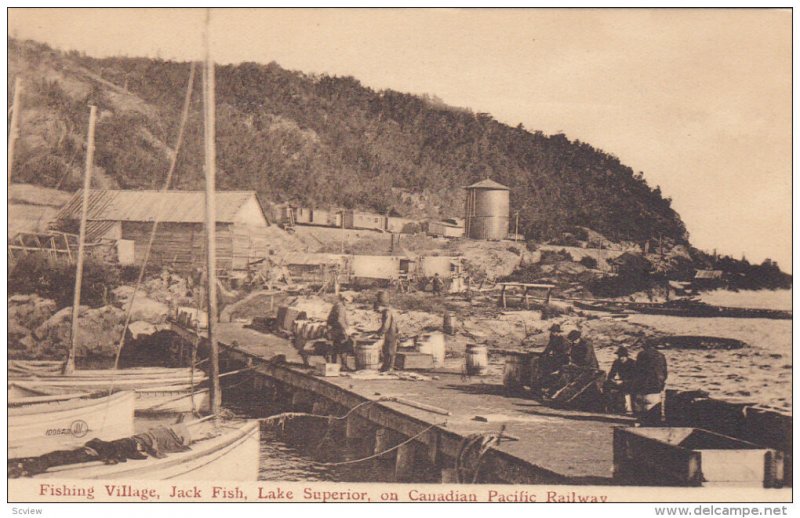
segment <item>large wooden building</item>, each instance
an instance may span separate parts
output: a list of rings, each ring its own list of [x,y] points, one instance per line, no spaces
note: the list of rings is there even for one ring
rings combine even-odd
[[[160,191],[92,190],[89,196],[87,234],[87,241],[95,241],[102,238],[117,240],[132,248],[135,264],[142,264],[154,220],[159,222],[149,262],[183,271],[201,267],[205,264],[204,224],[205,220],[205,191]],[[216,192],[216,236],[218,268],[222,270],[244,270],[253,262],[266,257],[268,245],[267,235],[269,222],[255,193],[251,191]],[[51,226],[57,230],[77,233],[81,216],[82,191],[78,191],[61,210]]]

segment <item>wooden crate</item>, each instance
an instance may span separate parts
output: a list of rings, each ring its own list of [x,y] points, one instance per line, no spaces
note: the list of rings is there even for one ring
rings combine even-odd
[[[340,364],[336,363],[321,363],[316,366],[317,375],[324,377],[338,377],[340,374]]]
[[[395,361],[395,367],[401,370],[429,370],[433,368],[434,364],[432,354],[421,353],[417,352],[398,352]]]
[[[782,487],[784,480],[784,458],[781,452],[727,436],[701,429],[686,427],[656,427],[652,428],[614,428],[614,478],[621,483],[643,485]]]

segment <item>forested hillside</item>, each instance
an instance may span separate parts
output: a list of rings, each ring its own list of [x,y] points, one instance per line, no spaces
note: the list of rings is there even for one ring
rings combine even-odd
[[[317,76],[286,70],[275,64],[244,63],[217,67],[218,188],[223,189],[254,189],[267,201],[293,200],[317,206],[336,205],[397,212],[402,215],[459,216],[463,210],[463,186],[488,177],[511,187],[512,210],[519,210],[521,230],[530,238],[546,239],[576,225],[592,228],[615,240],[641,240],[661,235],[682,243],[689,239],[683,222],[657,187],[649,186],[642,175],[621,163],[619,159],[586,143],[500,123],[489,114],[448,107],[438,101],[388,90],[375,92],[351,77]],[[61,53],[38,43],[9,40],[9,83],[19,74],[25,81],[24,108],[13,180],[74,191],[80,184],[89,104],[97,104],[100,114],[96,132],[97,185],[136,189],[161,187],[174,145],[190,64],[140,58],[97,59],[74,53]],[[202,188],[202,117],[200,107],[201,80],[198,72],[186,138],[175,176],[175,188]]]

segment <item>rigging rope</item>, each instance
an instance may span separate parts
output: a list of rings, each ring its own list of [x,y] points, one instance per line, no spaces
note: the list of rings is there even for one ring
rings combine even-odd
[[[119,364],[121,352],[124,346],[126,333],[131,319],[134,301],[137,293],[143,281],[147,264],[155,238],[159,221],[165,208],[165,199],[162,198],[160,206],[152,227],[139,275],[127,308],[125,322],[123,327],[119,344],[116,353],[114,365],[114,370],[119,369]],[[191,62],[188,84],[183,106],[177,139],[173,155],[172,154],[170,165],[162,192],[167,191],[171,184],[173,175],[176,167],[180,149],[182,144],[191,101],[195,72],[195,63]],[[113,390],[113,380],[109,391]]]
[[[126,318],[117,352],[115,363],[115,369],[118,369],[119,356],[125,342],[125,335],[131,320],[133,306],[137,292],[143,281],[147,265],[155,238],[157,231],[159,221],[166,206],[166,198],[162,198],[161,203],[152,227],[139,275],[126,312]],[[164,185],[161,191],[166,192],[170,188],[181,146],[183,141],[188,114],[191,100],[195,71],[195,62],[191,63],[189,78],[186,95],[184,101],[178,135],[174,152],[171,158],[170,165]]]

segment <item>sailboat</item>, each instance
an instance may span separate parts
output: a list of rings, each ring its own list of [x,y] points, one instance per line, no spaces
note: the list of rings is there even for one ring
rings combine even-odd
[[[94,132],[96,116],[96,106],[90,108],[89,130],[83,190],[82,211],[80,225],[72,319],[71,348],[66,362],[40,361],[9,361],[9,397],[36,397],[50,395],[82,393],[94,393],[105,390],[107,394],[122,390],[134,390],[137,399],[136,408],[137,413],[187,412],[208,410],[209,398],[208,388],[196,388],[207,381],[207,376],[201,371],[195,372],[191,369],[158,367],[124,369],[75,370],[75,359],[79,328],[78,323],[83,266],[85,254],[85,240],[94,151]],[[183,109],[188,111],[190,89]],[[174,170],[177,153],[177,148],[169,174]],[[191,89],[194,71],[192,67],[189,83]]]
[[[208,337],[210,344],[210,368],[211,388],[209,392],[211,415],[202,419],[179,425],[180,430],[169,430],[186,447],[163,456],[150,456],[145,459],[113,464],[105,463],[100,459],[57,466],[48,466],[41,472],[32,475],[38,478],[105,479],[156,479],[226,480],[237,481],[255,480],[258,476],[260,440],[260,426],[258,421],[235,420],[219,418],[221,395],[219,379],[218,344],[216,338],[217,307],[216,298],[216,276],[214,184],[215,169],[214,118],[214,66],[208,52],[208,28],[206,32],[205,87],[206,200],[207,278]]]

